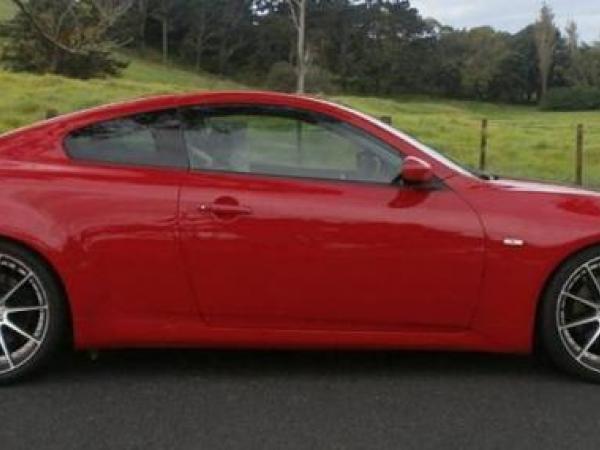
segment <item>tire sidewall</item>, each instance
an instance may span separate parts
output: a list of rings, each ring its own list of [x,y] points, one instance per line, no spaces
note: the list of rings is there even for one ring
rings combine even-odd
[[[588,368],[576,361],[566,348],[558,328],[557,315],[560,299],[560,295],[564,286],[573,274],[587,262],[600,257],[600,245],[582,251],[565,262],[556,272],[545,289],[540,318],[540,332],[544,350],[553,362],[561,368],[572,374],[576,375],[592,382],[600,383],[600,373]]]
[[[66,307],[63,292],[53,273],[45,263],[34,254],[17,245],[10,243],[0,242],[0,254],[4,254],[21,262],[29,268],[34,273],[45,292],[48,306],[48,322],[45,337],[36,352],[25,364],[10,372],[0,375],[0,385],[9,384],[27,377],[35,372],[39,372],[51,359],[60,346],[66,334]]]

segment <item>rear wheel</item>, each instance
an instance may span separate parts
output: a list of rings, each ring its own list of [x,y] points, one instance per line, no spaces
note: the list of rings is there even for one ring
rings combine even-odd
[[[48,361],[58,346],[65,330],[65,305],[61,290],[51,272],[36,256],[16,245],[4,243],[0,243],[0,384],[17,380],[35,371]]]
[[[562,266],[551,281],[543,300],[541,315],[541,335],[545,350],[554,362],[567,371],[595,382],[600,382],[600,247],[595,247],[578,254]]]

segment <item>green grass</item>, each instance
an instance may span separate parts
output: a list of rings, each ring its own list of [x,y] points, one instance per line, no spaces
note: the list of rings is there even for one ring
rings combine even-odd
[[[42,119],[48,109],[55,109],[62,113],[69,112],[111,102],[152,95],[198,90],[239,89],[243,86],[206,75],[201,75],[174,68],[167,68],[155,62],[134,59],[121,77],[86,81],[76,80],[50,75],[39,75],[16,73],[0,70],[0,133]]]
[[[9,19],[13,17],[17,9],[14,3],[10,0],[0,0],[0,21],[3,20]]]
[[[387,115],[393,117],[394,125],[426,143],[471,166],[477,165],[480,136],[480,122],[483,117],[490,120],[488,170],[504,175],[545,179],[566,182],[573,180],[576,125],[582,122],[586,127],[585,180],[588,185],[600,186],[600,112],[572,113],[541,112],[534,108],[413,97],[394,99],[342,96],[335,99],[374,116]],[[167,67],[153,60],[143,60],[133,57],[130,65],[121,77],[103,80],[81,81],[46,75],[17,74],[0,70],[0,133],[42,119],[48,109],[53,108],[63,113],[115,101],[163,93],[225,89],[244,89],[244,86],[204,74],[200,74],[174,67]],[[0,14],[7,2],[0,0]]]

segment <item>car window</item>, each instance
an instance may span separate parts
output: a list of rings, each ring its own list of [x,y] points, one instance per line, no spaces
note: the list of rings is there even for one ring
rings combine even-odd
[[[181,143],[181,128],[176,109],[158,112],[146,113],[98,123],[73,132],[67,138],[66,145],[69,156],[79,160],[94,161],[134,165],[168,167],[188,167],[187,155]]]
[[[402,162],[401,155],[380,141],[347,124],[325,116],[277,107],[232,107],[213,108],[200,107],[183,109],[184,127],[184,140],[187,147],[192,168],[198,170],[214,170],[282,176],[389,183],[396,179]]]

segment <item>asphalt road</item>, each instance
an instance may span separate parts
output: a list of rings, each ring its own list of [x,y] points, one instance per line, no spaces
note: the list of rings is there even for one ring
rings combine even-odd
[[[46,375],[16,386],[0,389],[0,446],[1,450],[36,449],[84,450],[107,449],[400,449],[596,449],[600,443],[600,388],[562,375],[527,358],[479,355],[411,353],[325,353],[162,351],[103,352],[95,362],[83,354],[71,355],[56,363]]]

